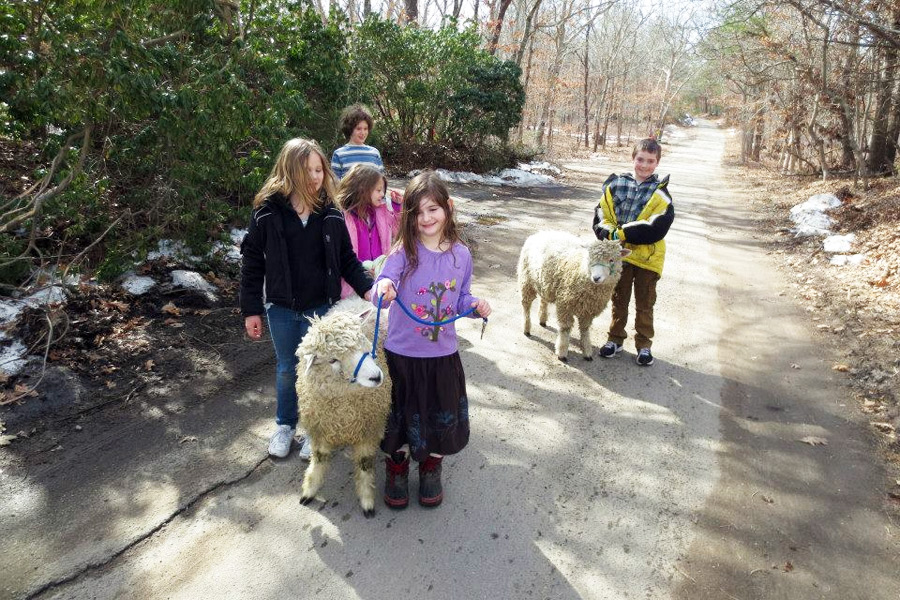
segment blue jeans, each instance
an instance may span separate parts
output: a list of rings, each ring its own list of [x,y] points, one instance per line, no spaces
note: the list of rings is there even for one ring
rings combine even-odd
[[[298,401],[296,391],[296,371],[298,360],[295,351],[310,327],[308,317],[324,315],[330,307],[328,304],[299,312],[270,303],[266,308],[268,324],[276,355],[276,423],[280,425],[288,425],[292,428],[296,428],[298,421]]]

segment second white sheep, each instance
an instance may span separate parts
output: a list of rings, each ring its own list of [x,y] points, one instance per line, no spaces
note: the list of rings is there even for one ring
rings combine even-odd
[[[527,238],[520,253],[517,272],[524,317],[524,334],[529,337],[531,332],[530,308],[535,298],[540,298],[539,324],[546,327],[549,304],[555,304],[559,329],[555,346],[556,356],[563,361],[567,361],[570,333],[574,319],[578,320],[582,353],[585,360],[593,360],[593,349],[590,337],[590,328],[594,318],[606,309],[622,271],[622,258],[631,253],[617,241],[607,240],[584,241],[569,233],[558,231],[537,232]]]

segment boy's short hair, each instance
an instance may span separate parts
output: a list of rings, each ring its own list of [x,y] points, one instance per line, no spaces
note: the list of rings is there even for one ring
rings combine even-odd
[[[368,109],[363,104],[355,104],[345,108],[340,115],[339,125],[341,133],[349,140],[354,130],[359,123],[364,121],[368,124],[370,132],[373,128],[374,123],[371,115]]]
[[[638,141],[635,145],[632,154],[632,158],[635,158],[639,151],[643,151],[655,154],[658,162],[661,158],[661,146],[654,138],[646,138]]]

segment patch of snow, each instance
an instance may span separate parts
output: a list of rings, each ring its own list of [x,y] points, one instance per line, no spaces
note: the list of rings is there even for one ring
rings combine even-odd
[[[127,276],[122,283],[121,287],[131,294],[137,296],[145,294],[156,285],[156,281],[153,278],[145,276],[139,276],[132,273]]]
[[[218,290],[198,273],[194,271],[178,270],[173,270],[171,273],[173,286],[201,291],[206,294],[214,302],[216,298],[215,293]]]
[[[562,175],[562,170],[558,167],[546,161],[536,161],[538,162],[522,163],[517,164],[518,169],[532,173],[536,173],[549,172],[556,176]]]
[[[51,285],[42,288],[30,295],[24,298],[24,302],[31,306],[41,306],[53,304],[64,304],[67,300],[67,295],[65,290],[62,286],[56,285]]]
[[[0,372],[8,376],[13,376],[18,374],[25,366],[27,362],[26,356],[27,348],[20,340],[15,340],[0,348]]]
[[[24,302],[16,300],[2,300],[0,303],[0,326],[6,325],[12,323],[17,320],[19,316],[23,311],[26,306]]]
[[[834,222],[825,212],[841,205],[841,201],[834,194],[817,194],[802,203],[796,205],[790,209],[790,219],[798,225],[793,229],[797,236],[826,235],[830,233],[831,228]]]
[[[243,229],[233,228],[230,232],[231,238],[234,244],[239,247],[249,230]]]
[[[519,169],[505,169],[500,172],[499,176],[502,181],[501,185],[507,185],[517,187],[523,187],[546,186],[555,184],[555,180],[549,176],[530,172]]]
[[[241,261],[240,246],[244,238],[247,233],[246,229],[233,228],[229,233],[232,243],[223,242],[219,241],[214,244],[210,254],[213,255],[224,255],[223,258],[226,262],[237,263]]]
[[[241,255],[239,247],[232,244],[224,243],[220,241],[213,244],[211,252],[212,255],[223,255],[223,260],[234,263],[241,261]]]
[[[844,255],[837,254],[831,257],[830,264],[836,266],[860,266],[866,257],[864,254]]]
[[[826,237],[823,242],[823,250],[828,253],[843,253],[850,252],[852,248],[852,245],[856,238],[855,234],[851,233],[846,235],[834,235]]]
[[[471,172],[453,172],[438,168],[435,172],[442,181],[460,184],[469,184],[473,183],[485,185],[520,187],[546,186],[555,184],[555,180],[551,177],[530,172],[520,169],[504,169],[497,174],[481,175]],[[421,170],[415,170],[408,173],[408,177],[414,177],[419,174]]]
[[[162,258],[176,258],[187,262],[196,263],[200,261],[200,258],[193,255],[188,247],[182,241],[164,240],[158,240],[158,250],[149,252],[147,256],[147,260],[156,260]]]

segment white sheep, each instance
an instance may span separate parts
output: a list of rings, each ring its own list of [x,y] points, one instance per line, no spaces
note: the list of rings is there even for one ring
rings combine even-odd
[[[630,250],[622,248],[620,242],[609,240],[584,241],[568,233],[557,231],[537,232],[527,238],[521,250],[517,270],[519,287],[524,315],[524,334],[530,337],[531,325],[530,309],[534,298],[540,297],[539,322],[542,327],[546,325],[549,304],[555,304],[559,329],[555,346],[556,356],[566,362],[573,317],[578,319],[583,359],[590,361],[594,357],[590,336],[592,320],[606,308],[622,272],[622,258],[630,254]]]
[[[295,352],[299,359],[296,385],[301,423],[309,436],[312,453],[302,484],[301,503],[306,504],[311,501],[322,485],[333,451],[344,446],[351,446],[357,495],[366,518],[374,515],[375,495],[375,460],[391,404],[391,387],[382,346],[386,329],[386,319],[381,319],[376,361],[370,356],[376,309],[367,302],[356,296],[340,301],[321,318],[312,318],[309,330]]]

